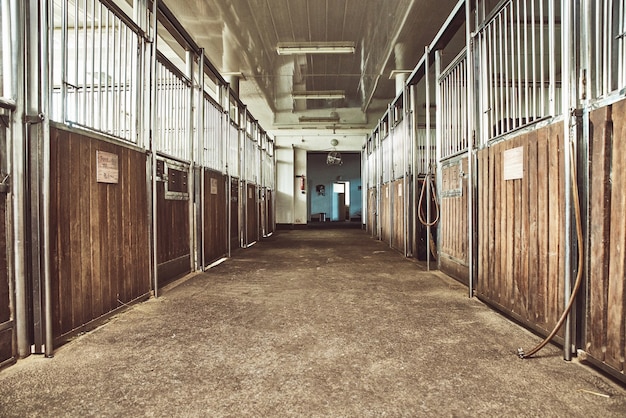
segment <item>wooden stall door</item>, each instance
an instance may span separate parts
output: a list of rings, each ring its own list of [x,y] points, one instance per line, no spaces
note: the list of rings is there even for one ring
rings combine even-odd
[[[468,236],[468,219],[467,178],[463,173],[467,173],[467,157],[459,160],[448,161],[442,165],[442,180],[440,196],[441,202],[439,228],[439,269],[467,286],[469,283]]]
[[[625,358],[626,352],[626,259],[623,254],[626,243],[626,223],[624,215],[626,211],[626,99],[614,104],[592,111],[590,115],[590,155],[591,159],[590,182],[590,242],[587,316],[584,349],[591,359],[623,381],[626,381]]]
[[[235,178],[232,178],[230,188],[231,186],[231,194],[230,219],[231,217],[230,226],[230,232],[231,249],[235,249],[240,247],[241,242],[240,242],[239,219],[240,208],[239,207],[239,189],[240,191],[239,179]]]
[[[563,126],[560,122],[529,132],[479,151],[478,156],[478,265],[476,291],[478,297],[544,335],[550,332],[558,320],[564,305],[562,276],[564,267],[563,247],[564,227],[563,223],[564,203],[563,154],[562,150]]]
[[[160,288],[191,271],[190,257],[191,256],[189,222],[188,165],[172,161],[158,159],[157,164],[157,173],[165,173],[157,184],[157,259],[158,283]]]
[[[226,189],[226,185],[227,181],[225,176],[218,172],[206,170],[204,174],[205,178],[204,217],[204,259],[206,265],[210,264],[226,255],[228,250],[227,245],[227,233],[226,226],[228,222],[226,207],[227,202]]]
[[[368,191],[367,221],[366,227],[368,231],[372,237],[377,237],[376,214],[376,189],[371,187]]]
[[[9,282],[10,278],[8,262],[8,253],[7,251],[9,243],[8,239],[10,235],[7,232],[7,225],[11,225],[10,220],[7,219],[7,196],[5,188],[0,189],[0,367],[15,360],[14,339],[14,329],[13,316],[11,310],[11,287]],[[0,131],[0,146],[4,147],[6,144],[4,140],[5,138]],[[3,166],[1,170],[6,170]]]
[[[140,151],[72,131],[52,127],[50,141],[51,166],[50,215],[50,237],[53,334],[56,339],[134,300],[148,296],[150,289],[150,244],[146,168],[146,154]]]
[[[266,234],[268,235],[274,233],[274,216],[273,191],[269,189],[266,191],[267,207],[267,225]]]
[[[404,213],[405,209],[404,182],[403,178],[392,182],[391,189],[393,206],[391,209],[393,213],[392,236],[392,248],[404,253],[405,247],[405,240],[404,236],[405,230],[405,218]]]
[[[246,191],[246,244],[252,244],[258,240],[258,232],[259,228],[257,210],[257,205],[256,196],[258,192],[257,186],[253,184],[247,184]]]
[[[380,238],[383,242],[390,243],[391,237],[391,193],[390,191],[391,185],[388,183],[382,185],[381,190],[380,215],[379,219],[381,228],[381,234]]]

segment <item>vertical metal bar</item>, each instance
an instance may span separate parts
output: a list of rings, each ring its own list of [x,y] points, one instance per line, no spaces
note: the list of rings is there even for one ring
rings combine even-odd
[[[150,72],[151,76],[150,93],[150,130],[151,134],[149,146],[150,150],[152,179],[151,184],[151,230],[152,246],[151,262],[152,268],[153,290],[154,297],[158,297],[159,293],[158,260],[157,255],[158,233],[157,212],[158,208],[157,195],[157,141],[160,134],[160,130],[157,125],[157,110],[155,102],[158,106],[160,98],[157,97],[157,87],[158,83],[157,76],[157,28],[158,1],[153,1],[150,28],[151,43],[150,60]]]
[[[528,8],[527,6],[528,2],[524,0],[523,5],[524,5],[523,12],[524,23],[523,30],[523,40],[524,49],[523,53],[524,67],[524,114],[526,118],[527,123],[531,123],[530,106],[530,92],[529,83],[530,83],[528,67],[529,61],[529,51],[528,28]]]
[[[91,9],[92,13],[91,24],[91,66],[90,89],[90,103],[88,111],[90,115],[90,126],[95,129],[95,115],[96,111],[95,102],[95,83],[94,81],[96,73],[95,68],[95,58],[96,54],[95,43],[95,0],[91,0]]]
[[[495,84],[496,82],[496,65],[497,59],[496,59],[495,36],[495,21],[489,24],[488,28],[487,39],[489,50],[489,72],[487,75],[487,86],[489,93],[488,122],[486,128],[487,135],[486,138],[489,139],[495,136],[496,132],[494,128],[496,119],[496,111],[498,107]]]
[[[68,81],[68,54],[67,50],[69,46],[68,41],[68,7],[67,0],[61,0],[61,17],[62,21],[61,40],[61,45],[60,49],[61,55],[61,112],[60,121],[66,122],[68,115],[67,111],[68,91],[67,85]]]
[[[548,0],[549,36],[549,48],[548,52],[552,54],[557,51],[556,38],[556,28],[555,5],[556,0]],[[550,115],[555,116],[557,111],[556,108],[556,64],[555,59],[549,59],[549,74],[550,82],[549,86],[550,108]],[[567,88],[562,85],[562,89]],[[565,108],[561,109],[565,112]]]
[[[535,2],[534,0],[530,2],[531,6],[531,14],[530,18],[531,26],[531,43],[532,71],[532,92],[531,111],[534,119],[543,116],[538,110],[537,105],[537,54],[538,51],[540,55],[542,50],[537,50],[535,19],[536,21],[535,6]]]
[[[522,75],[522,52],[521,29],[521,20],[520,16],[521,12],[519,0],[516,1],[517,9],[516,17],[517,19],[516,24],[517,46],[517,77],[514,83],[514,87],[516,92],[517,98],[517,113],[516,111],[517,122],[515,126],[518,127],[523,124],[523,119],[524,114],[522,110],[523,106]]]
[[[199,216],[198,220],[200,227],[200,242],[199,246],[200,252],[200,262],[201,266],[200,270],[204,271],[206,265],[205,254],[205,222],[204,205],[206,197],[205,194],[205,169],[206,163],[203,151],[205,147],[207,129],[205,125],[208,120],[206,113],[208,109],[207,104],[204,98],[204,87],[205,81],[204,62],[205,56],[204,49],[200,49],[198,59],[198,108],[197,133],[197,160],[200,167],[200,198],[198,199],[199,211]]]
[[[83,21],[81,27],[81,32],[83,40],[83,49],[82,58],[80,61],[81,68],[83,73],[83,77],[81,89],[82,93],[81,96],[82,100],[81,107],[82,115],[79,122],[84,126],[88,126],[87,116],[88,112],[87,105],[88,107],[88,56],[89,52],[88,41],[88,0],[83,0],[82,4],[83,8]]]
[[[474,294],[474,285],[476,278],[476,267],[475,236],[474,229],[476,226],[474,219],[474,186],[475,188],[473,153],[473,120],[474,116],[473,107],[473,69],[471,63],[473,63],[473,52],[471,36],[471,15],[470,2],[465,2],[466,29],[466,63],[467,61],[465,76],[466,80],[465,87],[466,105],[465,109],[466,113],[462,117],[465,122],[465,135],[467,139],[467,147],[468,169],[467,178],[468,200],[468,252],[469,274],[468,285],[469,297],[472,298]]]
[[[509,53],[509,40],[506,40],[509,36],[507,13],[507,9],[511,9],[508,7],[502,10],[503,20],[503,28],[501,41],[504,46],[504,78],[503,85],[504,93],[503,95],[504,99],[503,108],[504,112],[503,129],[503,133],[508,132],[511,128],[510,124],[511,114],[511,108],[510,106],[511,102],[509,90],[509,84],[511,80],[509,76],[509,66],[510,62]]]
[[[565,207],[564,220],[564,267],[564,303],[569,300],[571,292],[572,233],[571,228],[572,193],[571,178],[572,174],[570,162],[573,157],[570,152],[571,132],[573,120],[570,113],[570,93],[571,39],[571,13],[569,0],[561,0],[561,36],[562,100],[562,110],[565,118],[563,142],[564,164],[564,203]],[[563,355],[565,360],[571,360],[572,348],[572,333],[571,314],[568,314],[565,325],[564,336]]]
[[[105,110],[104,107],[103,97],[102,82],[102,73],[106,74],[103,70],[103,42],[104,38],[103,19],[103,7],[102,3],[98,2],[98,20],[99,24],[98,29],[98,67],[98,75],[97,79],[98,87],[98,93],[97,108],[99,109],[98,114],[98,122],[96,129],[103,131],[103,124],[102,115]]]
[[[52,288],[50,266],[51,261],[50,232],[51,228],[50,223],[50,148],[49,117],[51,90],[49,61],[51,45],[48,38],[49,32],[55,30],[50,21],[50,2],[40,2],[40,31],[39,54],[40,65],[39,70],[41,79],[40,98],[40,113],[44,115],[41,126],[42,168],[42,221],[43,229],[41,238],[42,242],[44,287],[45,327],[45,357],[53,357],[53,341]]]
[[[545,74],[544,53],[550,53],[549,48],[546,52],[545,44],[544,25],[545,27],[544,12],[544,5],[543,0],[541,0],[539,5],[540,33],[540,47],[539,51],[540,57],[540,75],[539,79],[540,87],[540,93],[541,97],[540,102],[540,116],[546,116],[546,104],[545,85],[546,81]]]
[[[79,121],[79,84],[78,80],[79,64],[79,0],[75,0],[74,9],[74,57],[75,61],[74,64],[74,79],[72,80],[74,93],[74,106],[72,118],[73,123]]]
[[[105,58],[105,67],[106,69],[104,83],[104,90],[103,113],[104,120],[103,125],[103,130],[108,133],[111,133],[112,125],[109,120],[110,109],[111,103],[110,99],[109,86],[111,60],[110,49],[111,42],[110,19],[111,13],[106,7],[105,9],[106,13],[104,38],[106,47]]]
[[[499,47],[499,62],[498,81],[498,95],[499,99],[497,117],[495,122],[497,126],[497,137],[503,133],[504,125],[505,113],[504,113],[506,104],[503,89],[506,82],[506,77],[504,67],[505,52],[504,49],[504,39],[503,32],[504,32],[502,20],[502,12],[500,12],[498,16],[498,31],[496,39]]]
[[[26,7],[23,1],[15,0],[11,4],[10,13],[11,49],[14,59],[10,61],[11,69],[10,73],[14,75],[11,92],[16,97],[16,104],[15,117],[11,119],[11,150],[12,210],[13,217],[12,228],[15,287],[15,322],[17,342],[17,353],[19,357],[27,357],[30,353],[28,314],[28,285],[26,281],[27,274],[25,241],[27,243],[25,213],[26,205],[25,168],[26,140],[22,122],[26,113],[25,90],[25,75],[24,66],[25,58],[25,20]]]
[[[426,159],[430,166],[431,156],[431,142],[430,87],[430,51],[429,46],[425,47],[424,74],[425,81],[426,137],[427,141],[426,154]],[[439,80],[440,68],[440,51],[435,51],[435,76],[436,98],[436,116],[437,120],[436,127],[436,139],[437,149],[440,149],[439,144],[442,138],[441,121],[441,114],[443,110],[440,102],[441,89]],[[427,216],[426,214],[427,223],[430,223],[431,215],[431,192],[430,187],[431,183],[429,178],[432,174],[432,167],[428,166],[422,187],[425,187],[426,202]],[[431,245],[430,246],[432,233],[430,225],[426,225],[426,249],[427,271],[430,271]]]
[[[602,94],[603,96],[609,93],[610,89],[610,46],[611,42],[609,29],[610,23],[610,2],[606,0],[602,2],[603,4],[603,21],[601,26],[599,26],[602,30],[602,40],[603,38],[602,47],[602,64],[603,85]]]

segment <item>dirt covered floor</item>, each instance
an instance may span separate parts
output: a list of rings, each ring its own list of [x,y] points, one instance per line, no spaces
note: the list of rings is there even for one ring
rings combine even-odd
[[[202,274],[182,280],[156,298],[137,305],[102,326],[57,349],[53,359],[32,356],[0,372],[0,417],[139,417],[237,417],[244,416],[267,417],[300,416],[331,417],[428,416],[526,416],[611,417],[626,416],[626,389],[583,364],[562,361],[560,348],[549,345],[536,359],[520,360],[516,355],[516,347],[532,348],[540,339],[468,296],[467,288],[439,273],[423,271],[417,263],[406,259],[360,230],[284,230],[246,250],[236,252],[233,258]]]

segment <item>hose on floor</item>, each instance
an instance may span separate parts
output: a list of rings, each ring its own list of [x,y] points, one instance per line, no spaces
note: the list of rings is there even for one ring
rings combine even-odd
[[[552,340],[563,324],[572,308],[578,292],[581,286],[583,273],[583,244],[582,227],[580,203],[579,199],[577,181],[577,168],[574,157],[574,148],[573,143],[570,143],[571,153],[571,177],[576,223],[576,227],[578,247],[578,258],[577,275],[574,287],[571,292],[569,300],[562,314],[551,333],[540,343],[526,354],[522,348],[518,348],[518,356],[522,359],[528,358],[534,355]]]

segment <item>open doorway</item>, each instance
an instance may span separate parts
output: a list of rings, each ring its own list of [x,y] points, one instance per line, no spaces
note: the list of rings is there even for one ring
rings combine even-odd
[[[346,181],[342,181],[333,183],[333,215],[332,220],[337,221],[350,221],[350,183]]]

